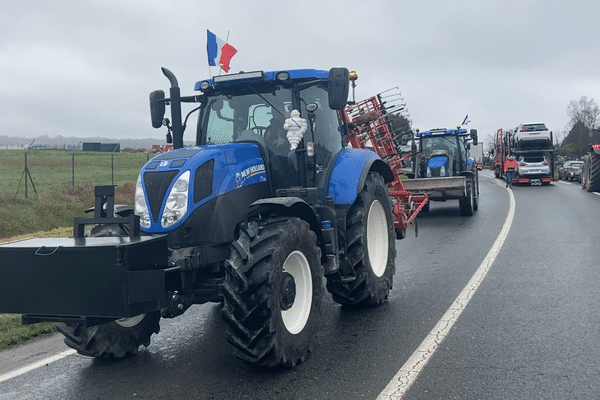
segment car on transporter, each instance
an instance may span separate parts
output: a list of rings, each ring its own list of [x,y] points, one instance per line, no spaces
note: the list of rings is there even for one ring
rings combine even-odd
[[[547,176],[550,172],[550,164],[547,159],[543,154],[539,154],[535,153],[537,154],[520,156],[517,163],[518,167],[517,172],[518,177],[536,178],[538,177]]]
[[[512,138],[512,147],[518,150],[533,149],[544,149],[552,147],[552,133],[543,122],[536,122],[534,123],[524,123],[519,125],[514,131]]]

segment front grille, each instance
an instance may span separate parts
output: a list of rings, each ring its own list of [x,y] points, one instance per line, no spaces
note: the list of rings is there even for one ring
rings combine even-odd
[[[151,172],[144,172],[144,183],[149,207],[154,223],[158,223],[159,219],[160,209],[168,189],[174,178],[178,174],[179,170],[171,170],[173,171]]]
[[[173,161],[172,161],[170,165],[168,166],[171,168],[180,168],[185,164],[186,160],[187,159],[177,159]]]

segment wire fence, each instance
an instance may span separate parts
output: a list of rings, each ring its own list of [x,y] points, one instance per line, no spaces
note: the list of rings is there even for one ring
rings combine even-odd
[[[120,185],[126,182],[135,182],[141,168],[154,154],[147,153],[111,152],[113,153],[54,150],[26,149],[28,150],[0,150],[0,195],[7,196],[31,197],[41,192],[61,189],[78,185]]]

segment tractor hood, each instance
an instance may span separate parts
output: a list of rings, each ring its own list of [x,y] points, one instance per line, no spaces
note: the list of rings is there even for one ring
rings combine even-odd
[[[145,164],[141,171],[136,188],[135,204],[137,213],[141,218],[141,229],[150,233],[165,233],[182,225],[186,219],[204,205],[219,197],[248,186],[267,182],[265,165],[257,145],[248,143],[229,144],[181,148],[158,155]]]

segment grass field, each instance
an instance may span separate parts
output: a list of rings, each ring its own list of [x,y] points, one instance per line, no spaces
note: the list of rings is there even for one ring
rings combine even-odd
[[[72,237],[74,216],[88,216],[84,210],[94,205],[94,185],[110,185],[113,178],[115,186],[115,204],[133,204],[135,184],[139,171],[149,156],[142,153],[116,153],[111,157],[110,153],[97,153],[69,152],[57,150],[38,150],[28,152],[28,167],[37,191],[37,196],[29,183],[28,190],[28,198],[24,196],[24,181],[17,195],[16,190],[24,168],[24,151],[10,150],[0,150],[0,242],[21,239],[27,237]],[[21,316],[14,314],[0,314],[0,350],[11,348],[34,339],[56,333],[55,323],[41,323],[25,326],[21,325]],[[72,184],[73,174],[73,154],[75,154],[75,185]]]
[[[152,155],[143,153],[116,153],[49,150],[32,150],[27,152],[27,168],[32,179],[27,181],[28,189],[28,196],[35,196],[31,180],[38,194],[51,190],[61,189],[67,186],[86,185],[117,185],[130,181],[135,182],[141,168]],[[19,198],[25,198],[25,150],[0,150],[0,196],[15,196]]]
[[[29,325],[21,325],[21,316],[16,314],[0,314],[0,351],[18,346],[19,345],[33,340],[51,335],[56,332],[55,323],[46,322]]]

